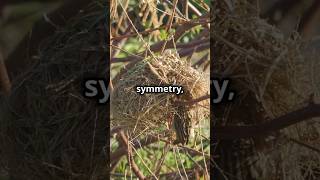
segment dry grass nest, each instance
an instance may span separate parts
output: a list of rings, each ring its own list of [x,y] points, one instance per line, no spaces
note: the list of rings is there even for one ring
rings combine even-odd
[[[241,85],[240,93],[245,93],[249,91],[254,93],[269,118],[273,118],[298,108],[309,97],[313,90],[310,83],[310,69],[311,61],[306,62],[305,58],[302,51],[304,45],[297,34],[292,34],[292,38],[287,38],[277,29],[255,15],[258,13],[254,13],[244,4],[238,4],[233,12],[226,13],[224,16],[215,18],[214,23],[215,28],[212,32],[214,51],[214,72],[226,75],[238,81]]]
[[[121,76],[115,83],[114,91],[111,97],[111,110],[112,118],[111,127],[120,126],[127,130],[132,135],[147,134],[151,133],[156,134],[166,129],[170,118],[177,110],[176,101],[189,101],[200,97],[209,93],[209,78],[206,78],[205,74],[194,69],[186,61],[181,59],[172,53],[166,53],[162,56],[150,57],[145,59],[137,63],[125,73],[121,73]],[[184,93],[179,95],[168,93],[147,94],[141,95],[136,92],[136,86],[168,86],[170,85],[182,86]],[[186,113],[190,116],[193,125],[197,123],[204,118],[209,116],[209,100],[205,100],[198,103],[198,104],[185,108]]]
[[[105,179],[107,166],[104,148],[107,144],[106,136],[108,109],[104,106],[97,107],[96,102],[84,98],[82,94],[82,80],[87,77],[106,77],[108,73],[106,58],[102,47],[104,38],[103,34],[104,12],[102,7],[94,3],[88,10],[92,10],[91,13],[84,13],[71,20],[66,28],[59,31],[42,43],[37,63],[28,71],[24,73],[14,81],[12,95],[6,100],[1,100],[0,114],[1,126],[1,147],[4,152],[3,158],[6,162],[11,176],[15,179]]]
[[[258,13],[246,0],[235,2],[233,9],[222,3],[216,6],[213,16],[213,28],[211,34],[213,49],[213,69],[215,73],[231,77],[233,81],[232,88],[237,90],[241,99],[232,104],[232,108],[229,113],[215,113],[217,116],[216,123],[222,125],[228,122],[227,124],[254,124],[270,120],[310,104],[310,96],[314,94],[316,102],[319,102],[320,86],[319,76],[317,72],[320,70],[320,64],[315,56],[306,56],[303,52],[305,48],[305,44],[295,32],[289,37],[284,37],[282,33],[276,28],[258,17]],[[293,142],[287,139],[294,138],[301,142],[312,143],[313,147],[320,148],[320,128],[316,121],[303,122],[282,130],[273,140],[266,142],[263,150],[254,149],[255,145],[255,141],[246,141],[241,143],[250,146],[253,150],[242,158],[248,163],[238,162],[240,167],[236,173],[242,174],[245,178],[249,170],[252,177],[262,179],[268,179],[271,177],[285,177],[288,179],[304,179],[308,177],[316,176],[319,166],[319,160],[320,156],[315,152],[307,148]],[[243,152],[239,147],[236,152]],[[218,117],[219,114],[223,114],[223,117]],[[306,169],[311,170],[306,173]],[[276,170],[280,168],[281,172]]]

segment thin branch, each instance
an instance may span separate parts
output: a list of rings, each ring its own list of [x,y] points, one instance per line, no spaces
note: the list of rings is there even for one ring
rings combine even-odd
[[[178,0],[174,0],[174,7],[169,21],[166,28],[166,32],[170,34],[171,32],[173,21],[176,11],[176,7],[177,7]],[[168,42],[169,39],[166,39],[163,44],[161,50],[161,54],[163,53],[166,48],[166,46]],[[171,38],[170,36],[169,38]]]
[[[177,27],[176,31],[173,38],[169,41],[167,43],[166,48],[170,48],[174,47],[174,44],[173,39],[177,40],[187,31],[195,26],[200,24],[204,24],[208,23],[207,17],[208,19],[209,15],[207,14],[199,18],[192,21],[195,23],[186,23],[182,25]],[[111,63],[123,62],[138,61],[143,59],[144,58],[139,58],[135,56],[127,56],[129,57],[121,58],[113,58],[111,59]],[[150,51],[153,52],[157,52],[161,51],[163,46],[166,42],[167,41],[160,41],[150,46]],[[143,56],[144,53],[143,53],[139,55],[142,56]],[[148,55],[151,53],[149,52],[147,55]],[[196,23],[197,22],[199,23]]]
[[[122,130],[119,134],[123,142],[127,147],[127,153],[128,151],[127,155],[128,161],[130,164],[133,171],[138,178],[142,180],[146,178],[145,177],[141,171],[140,171],[133,158],[132,149],[132,148],[126,136]]]
[[[183,57],[185,57],[195,52],[198,52],[203,51],[210,48],[210,42],[208,42],[201,44],[201,43],[197,46],[195,46],[187,48],[183,48],[178,51],[179,56],[182,58]],[[144,59],[143,57],[140,57],[136,55],[134,56],[130,56],[123,58],[113,58],[111,59],[111,63],[128,62],[137,62]],[[183,44],[179,44],[180,47],[185,46],[189,46],[188,44],[190,43],[189,41],[189,43],[184,45]],[[156,46],[153,52],[157,52],[161,49],[157,49],[157,47]],[[171,48],[171,46],[166,46],[166,48]]]
[[[175,104],[180,105],[184,105],[191,106],[198,103],[199,102],[206,100],[210,98],[210,95],[206,95],[202,96],[198,98],[188,101],[175,101]]]
[[[202,57],[202,58],[192,65],[193,68],[197,68],[207,61],[209,57],[209,53],[207,53],[207,54]]]
[[[164,148],[163,149],[160,159],[161,160],[157,163],[154,174],[155,174],[156,177],[160,177],[159,176],[161,169],[161,168],[163,164],[168,151],[170,148],[168,143],[166,143]]]
[[[0,53],[0,87],[3,91],[5,95],[9,95],[11,91],[11,84],[8,74],[6,66],[4,62],[4,61],[1,51]]]
[[[227,126],[213,127],[213,132],[215,133],[215,137],[218,139],[232,139],[247,138],[266,135],[272,132],[280,130],[294,124],[311,119],[316,117],[320,117],[320,104],[314,104],[312,103],[306,107],[292,112],[288,114],[282,116],[275,119],[258,125],[244,126]]]
[[[199,21],[199,19],[193,19],[189,21],[179,22],[172,24],[172,28],[176,28],[180,26],[183,26],[189,24],[200,25],[208,22]],[[110,40],[110,41],[126,39],[127,38],[134,37],[138,35],[137,33],[129,33],[131,34],[126,34],[121,36],[113,37]],[[163,29],[167,27],[167,25],[162,25],[162,26],[155,28],[154,28],[139,32],[142,35],[149,35],[151,32]]]
[[[302,18],[298,28],[298,32],[300,32],[302,36],[306,38],[310,38],[311,37],[313,32],[312,31],[318,27],[320,14],[320,2],[319,0],[315,0],[311,6],[304,14]]]
[[[133,143],[133,147],[136,149],[141,148],[148,145],[158,141],[159,139],[157,137],[153,137],[152,136],[148,137],[140,141],[141,142],[135,141]],[[111,161],[111,165],[114,162],[118,162],[122,156],[126,154],[127,152],[127,148],[125,147],[120,147],[113,153],[111,153],[110,157]]]
[[[296,139],[292,138],[288,138],[289,140],[295,143],[305,147],[308,149],[309,149],[320,154],[320,149],[314,147],[308,144],[302,142]]]

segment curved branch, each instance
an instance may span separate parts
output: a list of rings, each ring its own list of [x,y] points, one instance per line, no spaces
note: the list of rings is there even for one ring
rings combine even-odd
[[[297,123],[317,117],[320,117],[320,104],[314,104],[312,103],[306,107],[292,112],[275,119],[258,125],[246,126],[227,126],[213,127],[213,131],[215,134],[215,138],[220,139],[231,139],[248,138],[258,136],[262,136],[278,130],[280,130],[287,127]]]

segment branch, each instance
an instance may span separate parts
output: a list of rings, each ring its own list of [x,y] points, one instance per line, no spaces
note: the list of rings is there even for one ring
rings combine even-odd
[[[314,1],[310,8],[305,12],[302,18],[298,27],[298,32],[300,32],[302,36],[306,38],[310,38],[313,32],[312,31],[318,27],[318,22],[320,15],[320,2],[319,0],[315,0],[317,1]]]
[[[186,23],[182,25],[177,27],[175,34],[173,39],[167,42],[166,47],[167,48],[173,48],[175,42],[172,40],[177,40],[187,31],[197,25],[202,24],[207,24],[208,22],[207,18],[210,17],[207,15],[205,15],[193,21],[197,22],[199,23]],[[144,52],[134,56],[130,56],[123,58],[113,58],[111,59],[111,63],[123,62],[127,62],[132,61],[130,62],[142,60],[144,55]],[[161,41],[154,44],[150,47],[150,50],[153,52],[159,52],[166,42],[167,41]],[[200,46],[202,45],[203,47],[203,44],[199,44]],[[142,56],[143,57],[138,57],[138,56]],[[209,44],[208,48],[210,46]],[[208,43],[203,43],[206,44]],[[196,47],[191,47],[194,48]]]
[[[184,44],[178,44],[177,46],[178,48],[178,45],[181,47],[186,47],[190,46],[187,44],[191,43],[198,44],[198,46],[194,46],[187,48],[183,48],[178,51],[179,56],[181,57],[185,57],[195,52],[198,52],[203,51],[210,48],[210,43],[209,41],[204,43],[201,43],[204,41],[194,40],[198,42],[191,42]],[[144,59],[142,55],[143,54],[138,55],[130,56],[123,58],[113,58],[111,59],[111,63],[128,62],[137,62]],[[156,49],[151,51],[156,52],[160,51],[160,49],[159,49]],[[171,46],[167,46],[166,48],[172,48]]]
[[[274,131],[276,131],[287,127],[294,124],[310,119],[317,117],[320,117],[320,104],[314,104],[312,103],[306,107],[292,112],[270,121],[263,123],[259,125],[245,126],[226,126],[214,127],[212,131],[215,133],[215,137],[218,139],[232,139],[247,138],[266,135]]]
[[[11,90],[11,84],[7,71],[6,65],[5,65],[3,57],[1,51],[0,53],[0,87],[3,91],[5,95],[9,95]]]
[[[136,149],[142,148],[158,141],[160,141],[164,142],[168,144],[171,144],[171,142],[159,137],[157,137],[153,135],[149,135],[149,136],[140,141],[136,140],[134,141],[132,146]],[[124,156],[128,151],[127,147],[120,146],[115,152],[111,153],[110,158],[111,169],[113,169],[122,156]],[[209,155],[208,155],[196,150],[185,146],[177,145],[180,148],[191,155],[197,156],[205,156],[206,158],[210,158]],[[119,131],[119,129],[116,129],[116,131]]]
[[[191,106],[198,103],[199,102],[206,100],[210,98],[210,95],[206,95],[202,96],[198,98],[188,101],[175,101],[175,104],[180,105],[184,105]]]
[[[141,171],[139,169],[133,158],[132,149],[131,145],[130,145],[126,136],[122,130],[119,134],[123,142],[127,147],[127,153],[128,151],[127,155],[128,161],[129,162],[131,166],[130,166],[135,174],[136,174],[137,177],[142,180],[146,178],[145,177]]]
[[[133,143],[133,147],[136,149],[138,149],[153,143],[158,141],[158,139],[159,138],[155,137],[149,136],[151,137],[148,137],[140,141],[141,142],[135,141]],[[127,153],[127,147],[119,147],[115,152],[110,155],[111,164],[113,164],[119,161],[121,157]]]
[[[197,164],[191,168],[185,169],[188,177],[190,179],[196,179],[197,176],[202,176],[206,174],[205,171],[207,170],[203,167],[205,167],[203,160],[201,160],[195,163]],[[181,177],[179,173],[179,171],[183,171],[183,169],[179,169],[179,170],[167,173],[161,174],[160,175],[160,179],[180,179]],[[206,161],[207,165],[205,166],[208,166],[208,161],[207,163]],[[199,166],[201,167],[196,167]]]
[[[173,24],[172,25],[173,28],[176,28],[180,26],[184,26],[188,24],[200,25],[208,22],[203,21],[203,20],[198,19],[194,19],[189,21],[183,22],[181,22]],[[137,33],[131,33],[129,34],[123,35],[111,38],[110,41],[126,39],[127,38],[134,37],[138,35]],[[162,25],[162,26],[155,28],[154,28],[139,32],[139,34],[144,35],[149,35],[151,32],[159,30],[166,28],[166,25]]]

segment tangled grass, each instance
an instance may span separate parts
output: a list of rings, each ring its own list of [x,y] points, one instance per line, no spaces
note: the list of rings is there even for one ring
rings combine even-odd
[[[102,179],[106,177],[107,157],[104,149],[107,145],[106,121],[109,111],[104,107],[97,107],[95,102],[84,98],[82,94],[82,80],[90,76],[103,77],[109,74],[103,44],[104,7],[98,3],[92,3],[87,11],[71,20],[69,26],[59,31],[43,42],[40,49],[37,63],[29,70],[20,75],[14,82],[10,97],[1,102],[1,134],[4,139],[1,145],[4,152],[4,159],[7,165],[11,178],[20,179]]]
[[[121,74],[121,77],[115,82],[111,102],[111,110],[112,116],[111,123],[113,126],[110,127],[120,126],[129,131],[132,136],[143,134],[148,134],[150,131],[155,134],[161,133],[162,130],[169,126],[168,121],[173,114],[178,113],[177,105],[174,101],[189,101],[200,97],[209,93],[209,79],[205,77],[205,75],[191,67],[187,62],[180,59],[173,54],[166,54],[154,58],[150,57],[137,63],[125,73]],[[141,95],[136,92],[136,86],[168,86],[170,85],[175,85],[182,86],[184,93],[181,95],[176,95],[171,93],[149,94]],[[209,114],[209,104],[208,100],[199,102],[196,106],[187,107],[185,112],[178,112],[181,113],[188,113],[193,125],[196,125],[201,119],[208,118]]]
[[[112,57],[111,75],[114,92],[111,98],[112,124],[111,155],[111,177],[117,179],[133,177],[156,179],[176,179],[187,178],[191,179],[198,177],[209,176],[208,168],[210,147],[209,140],[208,101],[202,101],[186,108],[184,111],[190,115],[195,133],[190,138],[189,143],[185,145],[173,144],[170,140],[171,135],[167,135],[167,130],[171,130],[170,123],[170,115],[177,113],[178,109],[174,102],[179,99],[184,102],[196,99],[207,94],[209,77],[203,74],[208,73],[209,62],[209,28],[208,5],[202,1],[195,3],[187,0],[189,12],[185,11],[182,1],[165,1],[161,3],[157,1],[118,1],[114,0],[111,18],[111,51]],[[171,85],[169,84],[183,86],[185,93],[178,98],[171,94],[148,94],[141,96],[135,92],[135,86],[140,85]],[[125,139],[119,129],[123,130],[127,136]],[[122,151],[127,152],[127,158],[123,158]],[[169,49],[174,52],[172,54],[166,53]]]
[[[230,109],[217,111],[216,124],[237,125],[242,124],[249,125],[262,123],[286,114],[310,104],[310,96],[313,95],[314,100],[318,99],[319,89],[319,81],[314,72],[320,69],[315,58],[306,57],[304,53],[305,44],[296,32],[286,39],[279,30],[258,17],[258,13],[246,0],[235,3],[233,8],[224,3],[216,4],[216,9],[213,13],[213,24],[214,28],[211,33],[214,52],[213,51],[214,73],[221,74],[233,79],[233,89],[237,89],[242,99],[230,107]],[[319,148],[319,127],[314,120],[307,123],[300,123],[273,134],[270,139],[258,138],[252,138],[252,140],[241,140],[229,142],[238,148],[230,150],[231,155],[226,152],[215,152],[236,158],[237,162],[234,166],[234,171],[227,163],[223,163],[223,158],[217,160],[225,169],[225,174],[229,173],[241,178],[267,179],[271,177],[283,179],[304,179],[318,176],[319,160],[319,154],[302,144],[313,142],[312,147]]]

